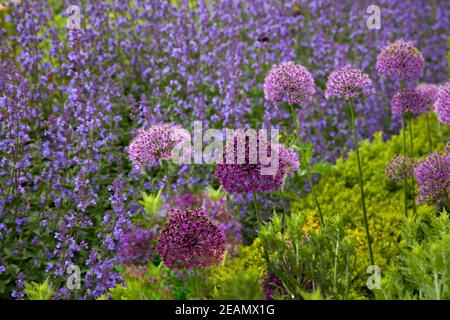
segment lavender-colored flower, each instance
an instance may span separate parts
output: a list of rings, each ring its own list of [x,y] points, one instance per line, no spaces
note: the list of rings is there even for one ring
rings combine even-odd
[[[406,88],[396,93],[392,99],[391,103],[391,107],[392,113],[396,116],[401,117],[405,113],[410,113],[415,116],[427,113],[428,109],[427,101],[425,99],[415,88]]]
[[[185,210],[178,210],[172,209],[168,219],[162,228],[158,240],[157,251],[160,255],[163,262],[167,267],[175,269],[190,269],[198,267],[203,268],[218,264],[222,261],[224,253],[228,246],[226,242],[224,233],[210,218],[210,214],[203,209]]]
[[[412,42],[406,42],[402,40],[399,40],[391,44],[390,44],[383,48],[377,59],[376,68],[379,74],[385,77],[390,77],[401,80],[418,80],[423,76],[424,70],[424,59],[420,51],[416,48],[414,46]]]
[[[340,98],[350,98],[357,97],[361,95],[370,95],[375,93],[375,89],[372,81],[366,73],[364,73],[359,69],[349,65],[348,65],[340,69],[333,71],[329,76],[326,85],[325,98],[329,99],[333,97]]]
[[[427,156],[424,160],[420,160],[415,170],[415,176],[419,186],[419,191],[420,195],[419,202],[425,202],[429,203],[432,202],[436,204],[438,208],[442,208],[442,206],[450,200],[449,196],[450,192],[450,154],[441,154],[434,152]]]
[[[413,175],[415,164],[413,160],[407,157],[403,156],[398,156],[393,158],[385,168],[386,174],[388,178],[395,181],[399,181],[405,179]]]
[[[157,165],[162,160],[166,160],[170,159],[172,151],[176,146],[190,139],[190,135],[182,126],[166,123],[153,126],[146,130],[139,130],[138,134],[130,144],[129,147],[129,156],[135,168],[140,169],[146,164],[153,165]]]
[[[299,64],[295,64],[294,62],[285,62],[274,66],[266,77],[264,84],[264,91],[265,99],[271,102],[278,102],[285,101],[289,104],[293,104],[302,105],[310,101],[315,91],[313,77],[305,67]]]
[[[440,121],[445,124],[450,125],[450,82],[448,82],[443,85],[439,87],[438,95],[435,104],[435,110],[438,116],[439,121]]]
[[[249,151],[249,138],[245,142],[245,160],[243,164],[238,164],[238,154],[237,139],[235,139],[234,148],[229,147],[224,149],[224,163],[217,165],[215,174],[218,179],[225,190],[232,193],[269,192],[280,189],[287,175],[291,174],[299,170],[299,163],[297,153],[292,149],[288,149],[280,144],[276,144],[272,147],[269,143],[264,143],[257,137],[257,160],[255,164],[250,163]],[[272,165],[262,163],[259,156],[260,148],[267,150],[267,154],[272,156],[272,152],[278,152],[278,171],[274,174],[262,174],[262,169],[270,167]],[[228,151],[233,149],[234,160],[234,164],[227,164],[226,161]]]
[[[156,234],[154,230],[150,230],[139,228],[137,230],[126,233],[125,232],[119,240],[118,250],[120,262],[125,265],[145,265],[148,261],[152,259],[154,252],[154,243]]]
[[[426,83],[424,83],[419,85],[416,88],[417,92],[422,95],[422,96],[425,100],[427,104],[427,108],[433,106],[438,96],[439,87],[437,85]]]

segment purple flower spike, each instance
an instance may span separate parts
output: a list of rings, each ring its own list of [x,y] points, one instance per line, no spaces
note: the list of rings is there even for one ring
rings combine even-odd
[[[414,46],[412,42],[406,42],[402,40],[399,40],[394,43],[390,44],[384,48],[382,50],[377,59],[376,65],[376,69],[380,75],[400,80],[418,80],[423,76],[424,70],[424,59],[420,51],[416,48]]]
[[[427,100],[421,95],[417,89],[413,88],[406,88],[396,93],[392,99],[391,103],[391,107],[392,113],[396,116],[401,117],[405,113],[410,113],[415,116],[427,113],[429,109],[428,107]]]
[[[340,98],[350,98],[357,97],[362,94],[367,96],[375,93],[375,89],[372,81],[366,73],[364,73],[359,69],[349,65],[342,68],[334,71],[329,75],[328,80],[326,86],[325,98],[329,99],[333,97]]]
[[[311,101],[311,96],[315,93],[314,80],[312,76],[306,68],[293,62],[284,62],[279,65],[275,65],[266,77],[264,84],[264,91],[265,99],[271,102],[280,102],[284,101],[291,105],[293,104],[302,105]]]
[[[419,186],[419,191],[420,195],[419,202],[426,202],[428,203],[432,202],[436,203],[437,207],[441,208],[446,202],[450,201],[449,197],[450,189],[450,154],[441,154],[434,152],[427,156],[425,160],[421,160],[415,170],[415,176]]]
[[[163,124],[160,124],[153,126],[146,130],[141,129],[138,134],[129,146],[129,156],[135,168],[139,169],[147,164],[152,165],[157,165],[162,160],[166,160],[170,159],[172,151],[176,146],[190,139],[190,134],[184,129],[181,126],[167,123]]]
[[[450,81],[439,87],[439,89],[437,99],[435,103],[435,110],[438,116],[439,121],[447,125],[450,125]]]
[[[119,252],[120,262],[125,265],[145,265],[153,256],[153,248],[155,237],[155,230],[148,230],[140,228],[135,231],[133,231],[123,234],[119,241],[118,250]]]
[[[202,209],[186,210],[177,210],[173,209],[170,213],[170,217],[163,226],[158,239],[157,251],[160,255],[163,262],[167,267],[175,269],[190,269],[198,267],[203,268],[218,264],[222,261],[224,253],[228,246],[226,240],[224,233],[210,218],[210,214],[206,211]]]

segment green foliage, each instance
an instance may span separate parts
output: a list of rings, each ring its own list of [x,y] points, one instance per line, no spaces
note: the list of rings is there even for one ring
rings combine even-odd
[[[176,276],[173,271],[167,268],[162,264],[156,266],[152,264],[149,264],[148,268],[144,267],[139,269],[129,268],[124,272],[125,283],[109,290],[109,294],[101,297],[100,300],[108,299],[119,300],[150,300],[173,299],[182,299],[186,297],[182,289],[182,283]]]
[[[142,200],[138,202],[144,207],[145,211],[147,214],[151,219],[157,214],[161,211],[163,204],[163,200],[161,196],[162,192],[162,188],[155,194],[148,194],[144,192],[142,192]]]
[[[402,218],[404,195],[402,184],[391,181],[385,176],[385,165],[396,156],[402,154],[402,145],[401,134],[394,136],[388,141],[383,141],[382,132],[374,134],[373,141],[364,140],[360,148],[369,224],[373,244],[375,263],[380,267],[385,266],[390,259],[398,255],[398,249],[396,245],[400,238],[400,225]],[[363,285],[365,271],[369,263],[367,251],[367,241],[365,237],[361,207],[361,199],[359,190],[356,154],[352,151],[346,159],[340,158],[332,169],[324,169],[316,188],[322,210],[326,216],[341,216],[348,232],[356,237],[357,243],[357,258],[360,263],[361,285]],[[305,230],[318,230],[319,226],[314,203],[311,193],[306,199],[290,194],[289,198],[294,199],[290,210],[302,212],[306,218]],[[427,132],[426,118],[422,117],[413,121],[413,134],[415,159],[425,156],[429,151]],[[446,141],[442,138],[448,135],[448,128],[442,128],[443,132],[439,133],[436,117],[431,117],[432,121],[432,135],[433,149],[442,151]],[[434,209],[430,206],[422,205],[418,207],[418,214],[422,215]],[[412,194],[409,190],[408,199],[408,215],[412,216]]]
[[[304,232],[305,217],[299,212],[293,212],[286,220],[286,230],[284,235],[281,231],[281,219],[277,214],[272,218],[271,223],[264,226],[259,234],[266,250],[269,270],[281,280],[286,291],[286,297],[291,297],[297,299],[317,299],[322,296],[337,299],[347,299],[350,295],[350,286],[354,275],[355,263],[354,255],[355,243],[355,238],[345,234],[343,220],[338,216],[328,219],[325,227],[318,231],[311,230],[308,232]]]
[[[25,282],[25,289],[24,291],[28,300],[49,300],[53,297],[54,290],[49,282],[48,278],[42,283],[30,282],[32,283]]]
[[[412,218],[404,221],[401,228],[404,241],[400,245],[400,254],[399,261],[389,266],[388,270],[381,283],[381,288],[375,291],[377,298],[382,299],[421,299],[446,300],[450,299],[450,220],[448,213],[443,213],[437,218],[433,213],[416,219]]]
[[[203,284],[208,298],[219,299],[229,299],[233,300],[246,299],[259,299],[263,297],[262,288],[262,282],[265,272],[265,263],[260,239],[256,238],[251,246],[243,246],[238,249],[236,256],[227,256],[221,265],[209,269],[207,275],[205,282]]]

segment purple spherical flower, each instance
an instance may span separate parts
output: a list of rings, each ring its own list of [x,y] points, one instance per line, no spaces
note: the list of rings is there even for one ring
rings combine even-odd
[[[251,161],[249,154],[250,154],[249,139],[245,140],[245,158],[241,164],[238,160],[238,139],[235,139],[234,148],[229,147],[224,149],[224,162],[217,165],[215,174],[218,179],[225,190],[232,193],[269,192],[280,189],[287,175],[291,174],[299,170],[299,161],[296,152],[292,149],[288,149],[280,144],[271,145],[269,141],[261,141],[258,134],[256,142],[256,152],[255,161]],[[267,150],[268,159],[272,157],[272,161],[265,161],[261,159],[259,149]],[[226,162],[228,157],[234,159],[233,163]],[[275,155],[278,154],[278,159]],[[267,170],[270,168],[274,170]]]
[[[264,91],[265,99],[271,102],[278,102],[285,101],[289,104],[293,104],[302,105],[310,101],[315,91],[314,84],[314,79],[307,69],[301,65],[290,62],[285,62],[274,66],[266,77],[264,84]]]
[[[401,80],[418,80],[423,76],[424,68],[424,59],[420,51],[416,48],[414,46],[412,42],[406,42],[402,40],[399,40],[383,48],[377,59],[376,68],[379,74],[385,77],[390,77]]]
[[[419,186],[419,191],[420,195],[419,202],[434,202],[438,208],[442,208],[445,203],[449,201],[450,185],[450,154],[441,154],[434,152],[425,157],[427,158],[419,162],[415,170],[415,176]]]
[[[415,165],[414,161],[407,157],[403,156],[398,156],[394,158],[390,162],[385,169],[387,177],[392,180],[399,181],[405,179],[411,176],[413,173]]]
[[[205,268],[212,265],[217,265],[222,261],[224,253],[228,246],[223,232],[210,218],[210,214],[206,211],[202,209],[186,210],[176,210],[171,210],[169,218],[163,226],[158,239],[157,251],[160,255],[163,262],[167,267],[175,269],[191,269],[196,267]]]
[[[433,106],[436,100],[438,95],[439,87],[436,85],[427,83],[423,83],[416,87],[417,92],[422,95],[422,97],[426,100],[427,106],[428,107]]]
[[[135,168],[139,169],[147,164],[152,165],[157,165],[162,160],[166,160],[170,158],[173,149],[178,145],[190,139],[190,133],[178,125],[166,123],[153,126],[145,130],[143,129],[139,130],[138,134],[130,144],[129,147],[129,156]]]
[[[406,88],[396,93],[392,99],[391,104],[391,109],[393,114],[400,117],[405,113],[410,113],[415,116],[427,113],[428,107],[426,99],[419,93],[417,89],[413,88]]]
[[[445,124],[450,125],[450,82],[448,82],[441,86],[440,85],[435,105],[435,110],[438,116],[439,121],[440,121]]]
[[[362,94],[365,95],[370,95],[375,93],[375,89],[372,81],[366,73],[364,73],[359,69],[349,65],[334,71],[329,75],[326,85],[325,98],[329,99],[333,97],[342,98],[349,98],[356,97]]]
[[[141,228],[136,230],[129,232],[123,234],[119,240],[118,248],[119,258],[120,262],[125,265],[145,265],[152,258],[154,253],[155,231]]]

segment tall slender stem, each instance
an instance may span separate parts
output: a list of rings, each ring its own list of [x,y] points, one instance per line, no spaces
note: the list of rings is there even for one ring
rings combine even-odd
[[[407,155],[406,150],[406,122],[405,115],[402,115],[402,152],[404,157],[408,156]],[[408,202],[408,195],[407,197],[408,189],[408,184],[407,179],[404,179],[404,216],[405,220],[407,218]]]
[[[355,147],[355,151],[357,159],[359,176],[359,181],[361,196],[363,213],[363,217],[368,245],[369,250],[369,254],[371,265],[374,265],[374,262],[372,248],[372,243],[369,231],[367,215],[366,209],[364,189],[363,182],[362,169],[359,151],[357,136],[355,120],[354,109],[352,101],[350,99],[350,109],[351,121],[353,132],[353,138]]]
[[[168,165],[164,165],[164,169],[167,182],[167,188],[169,192],[170,207],[172,207],[173,201],[173,192],[171,184],[171,182],[169,174]],[[163,166],[163,164],[161,161],[161,166]]]
[[[200,289],[199,285],[197,267],[195,267],[193,268],[194,274],[194,280],[196,288],[198,298],[200,299],[201,297]]]
[[[413,203],[413,211],[415,217],[417,213],[415,198],[415,186],[414,175],[411,175],[411,191]],[[409,130],[411,154],[411,158],[414,158],[413,136],[412,131],[412,116],[410,116],[409,123]]]
[[[281,228],[281,232],[284,233],[286,226],[286,217],[287,213],[286,208],[284,201],[283,190],[283,185],[280,190],[280,198],[282,205],[283,209],[282,222]]]
[[[432,137],[431,130],[430,117],[430,113],[429,111],[426,115],[427,127],[428,136],[429,152],[430,154],[432,151]]]
[[[297,120],[294,112],[293,105],[290,105],[290,107],[292,119],[294,121],[297,134],[299,141],[299,146],[302,159],[303,162],[306,170],[307,178],[311,188],[311,190],[316,207],[318,211],[319,217],[322,225],[324,225],[323,213],[322,213],[320,205],[316,194],[312,177],[309,166],[309,162],[307,160],[303,145],[303,141],[301,137],[299,128]]]
[[[252,192],[254,205],[259,229],[261,229],[261,219],[257,203],[256,196],[255,192]]]

